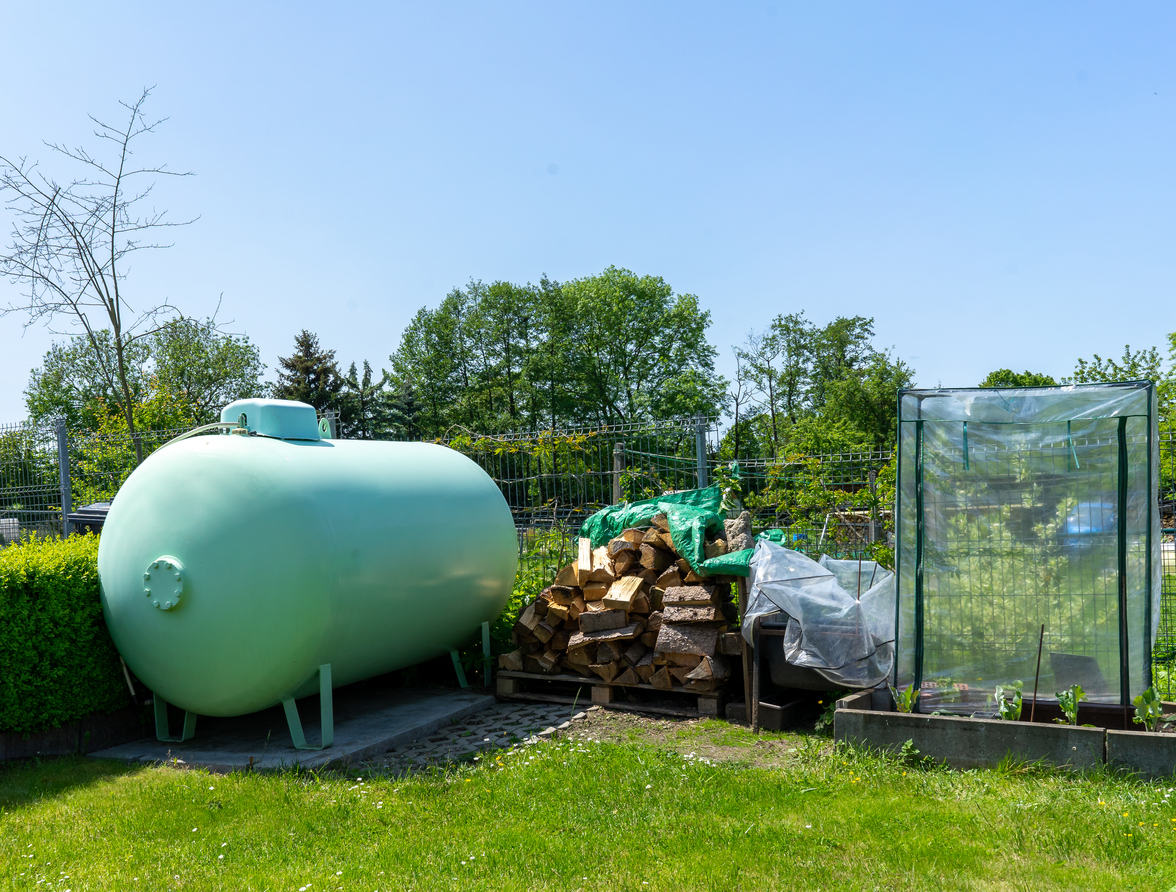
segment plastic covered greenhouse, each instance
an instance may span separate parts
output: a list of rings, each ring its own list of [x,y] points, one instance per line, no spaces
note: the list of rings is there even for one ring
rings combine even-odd
[[[899,393],[899,442],[896,529],[897,592],[895,684],[902,688],[913,683],[920,691],[918,710],[968,714],[981,711],[996,687],[1023,683],[1028,704],[1040,655],[1039,701],[1080,683],[1092,703],[1125,704],[1151,684],[1151,650],[1159,617],[1160,575],[1156,393],[1151,381],[1116,384],[1030,388],[909,390]]]

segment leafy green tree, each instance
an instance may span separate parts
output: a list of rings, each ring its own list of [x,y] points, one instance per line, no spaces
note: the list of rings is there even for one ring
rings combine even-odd
[[[82,335],[52,345],[43,358],[41,367],[31,371],[25,394],[26,409],[30,420],[41,422],[63,417],[70,430],[96,430],[112,410],[125,416],[124,406],[125,394],[129,393],[134,405],[140,404],[146,397],[150,382],[148,345],[142,339],[124,347],[125,388],[108,374],[115,362],[115,349],[110,331],[103,329],[95,332],[92,338]]]
[[[873,320],[865,317],[838,317],[824,326],[817,326],[798,313],[777,316],[765,331],[750,333],[744,346],[736,349],[736,360],[747,372],[759,409],[748,413],[747,420],[756,442],[766,445],[765,455],[774,458],[819,447],[824,451],[835,452],[887,448],[896,437],[895,407],[897,391],[910,385],[913,370],[873,345]]]
[[[392,390],[414,398],[416,428],[426,435],[437,436],[456,426],[479,431],[535,429],[573,423],[603,423],[680,414],[715,414],[725,401],[725,382],[714,373],[714,350],[704,338],[710,320],[693,295],[675,295],[663,280],[612,268],[597,276],[561,284],[543,277],[537,285],[471,282],[465,288],[452,290],[436,309],[421,308],[403,334],[399,346],[390,358]]]
[[[825,402],[820,411],[821,417],[834,424],[842,424],[846,430],[853,429],[866,436],[873,449],[885,449],[894,445],[897,437],[896,405],[898,391],[910,386],[914,372],[900,360],[892,360],[888,352],[872,349],[854,362],[861,364],[844,368],[840,377],[827,382],[825,386]],[[859,451],[855,448],[838,451]]]
[[[390,432],[392,425],[390,406],[390,396],[386,390],[389,379],[388,373],[384,371],[378,380],[373,380],[373,373],[369,363],[366,359],[363,363],[363,373],[360,377],[354,362],[350,365],[347,375],[343,379],[344,390],[340,403],[341,437],[372,440],[385,438]]]
[[[1058,382],[1051,376],[1027,371],[1019,373],[1003,368],[989,373],[979,385],[980,387],[991,388],[1024,387],[1055,386]]]
[[[1078,359],[1073,377],[1063,379],[1063,383],[1108,383],[1128,381],[1149,380],[1156,382],[1160,418],[1168,424],[1176,419],[1176,331],[1167,335],[1168,347],[1166,369],[1164,356],[1154,347],[1134,351],[1127,345],[1120,360],[1093,355],[1093,360]]]
[[[201,424],[216,420],[222,407],[236,399],[259,396],[262,392],[261,377],[263,369],[257,348],[245,337],[222,334],[213,322],[178,318],[164,323],[157,331],[127,346],[123,353],[133,422],[137,417],[137,407],[153,402],[163,393],[172,404],[172,417],[183,419],[180,424]],[[52,346],[44,357],[41,368],[32,370],[25,394],[27,411],[31,420],[65,419],[71,430],[97,430],[112,411],[125,417],[124,390],[105,373],[113,364],[114,345],[110,331],[100,329],[92,340],[82,335]]]
[[[715,350],[705,338],[711,315],[700,308],[698,298],[689,294],[677,295],[661,277],[639,275],[611,266],[601,274],[565,283],[562,290],[568,299],[571,327],[563,344],[567,370],[575,384],[575,397],[586,419],[605,424],[658,416],[685,405],[712,414],[719,410],[725,385],[714,371]]]
[[[329,410],[339,411],[344,383],[338,369],[334,351],[322,348],[316,335],[304,329],[295,337],[295,351],[288,357],[279,357],[278,364],[281,369],[277,382],[273,385],[272,394],[275,398],[301,401],[312,406],[320,413]]]
[[[149,338],[147,347],[154,373],[154,387],[178,397],[188,409],[194,423],[203,424],[218,420],[221,408],[235,400],[260,397],[264,393],[261,378],[265,368],[257,347],[247,337],[227,334],[220,331],[212,318],[203,322],[187,318],[171,319]]]

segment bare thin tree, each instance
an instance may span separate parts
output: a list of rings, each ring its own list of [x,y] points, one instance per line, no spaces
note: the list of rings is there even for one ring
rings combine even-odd
[[[84,335],[94,351],[95,359],[112,392],[121,393],[121,410],[135,445],[137,460],[142,461],[142,449],[136,432],[127,364],[128,346],[158,330],[177,310],[169,303],[133,303],[126,290],[127,258],[136,251],[171,247],[159,240],[163,231],[194,221],[168,221],[166,211],[144,210],[156,180],[162,176],[191,176],[159,166],[138,166],[133,149],[167,119],[151,120],[144,116],[144,106],[152,90],[147,87],[133,104],[120,102],[129,115],[124,126],[112,126],[90,115],[96,136],[109,151],[95,155],[84,149],[46,142],[48,149],[74,163],[82,173],[64,184],[38,170],[38,164],[22,156],[14,161],[0,154],[0,191],[13,218],[10,246],[0,257],[0,272],[23,288],[23,298],[0,310],[0,314],[27,313],[26,327],[43,321],[54,334]],[[98,332],[109,328],[114,356],[101,347]]]

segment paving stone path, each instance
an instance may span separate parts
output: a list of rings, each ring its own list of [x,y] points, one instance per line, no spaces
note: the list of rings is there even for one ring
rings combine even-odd
[[[479,753],[493,749],[506,749],[530,745],[568,730],[574,722],[584,719],[593,707],[573,713],[567,705],[499,703],[412,744],[394,749],[377,758],[366,761],[363,767],[376,770],[400,772],[416,770],[475,758]]]

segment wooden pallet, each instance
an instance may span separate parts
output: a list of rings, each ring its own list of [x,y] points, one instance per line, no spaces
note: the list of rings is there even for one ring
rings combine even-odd
[[[724,690],[704,693],[677,688],[665,690],[646,684],[622,686],[571,674],[546,675],[518,671],[502,670],[497,673],[497,695],[501,699],[573,704],[592,704],[617,710],[684,717],[720,717],[725,704]],[[683,705],[672,705],[675,700]]]

